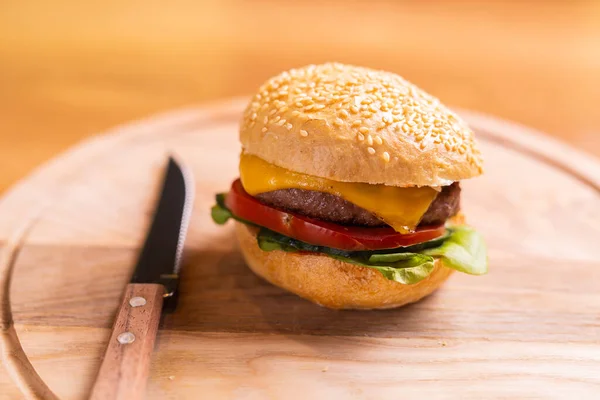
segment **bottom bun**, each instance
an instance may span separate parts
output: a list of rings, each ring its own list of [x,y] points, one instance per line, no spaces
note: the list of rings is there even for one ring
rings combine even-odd
[[[316,253],[295,253],[276,250],[267,252],[260,249],[256,239],[257,229],[236,221],[236,232],[244,258],[253,272],[275,285],[285,289],[322,306],[335,309],[381,309],[398,307],[415,302],[432,293],[449,277],[453,270],[444,266],[442,260],[436,259],[433,271],[427,278],[415,284],[408,285],[386,279],[380,272],[374,269],[347,263]],[[456,216],[453,222],[462,224],[463,216]]]

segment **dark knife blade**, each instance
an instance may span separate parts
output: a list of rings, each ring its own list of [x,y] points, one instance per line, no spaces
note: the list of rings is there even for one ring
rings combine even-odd
[[[158,283],[165,286],[165,299],[163,311],[168,312],[174,311],[176,305],[178,281],[182,255],[193,203],[193,180],[187,170],[178,164],[174,158],[170,157],[168,162],[160,195],[152,223],[139,256],[135,270],[130,283]]]

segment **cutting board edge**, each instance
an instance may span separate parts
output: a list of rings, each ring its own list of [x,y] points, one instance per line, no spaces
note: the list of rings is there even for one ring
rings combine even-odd
[[[146,132],[138,127],[151,123],[176,123],[183,124],[190,121],[198,122],[212,116],[223,114],[232,118],[240,113],[247,98],[241,97],[220,102],[203,108],[195,107],[181,109],[120,126],[110,130],[104,135],[91,138],[82,142],[39,167],[27,177],[8,190],[0,200],[0,216],[8,201],[30,191],[47,194],[50,190],[50,198],[56,194],[57,188],[49,187],[46,183],[48,177],[56,175],[63,177],[64,182],[68,182],[68,173],[66,178],[62,175],[74,167],[69,162],[78,161],[80,165],[85,165],[94,155],[142,135]],[[572,148],[537,131],[511,122],[496,119],[486,115],[463,110],[458,110],[475,131],[485,132],[485,135],[502,144],[536,157],[576,177],[600,193],[600,163],[583,152]],[[11,269],[21,244],[26,238],[28,228],[35,223],[35,218],[45,208],[41,205],[16,218],[20,224],[8,227],[13,234],[1,241],[2,257],[0,264],[0,296],[2,308],[2,359],[14,382],[24,394],[37,398],[55,398],[53,393],[37,374],[20,344],[13,325],[9,302]],[[521,131],[523,135],[515,136],[510,132]]]

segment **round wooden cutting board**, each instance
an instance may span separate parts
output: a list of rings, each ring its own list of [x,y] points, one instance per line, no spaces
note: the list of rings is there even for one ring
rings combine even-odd
[[[208,214],[215,192],[225,191],[237,173],[237,126],[245,100],[235,100],[215,106],[184,110],[129,125],[89,140],[49,163],[11,190],[0,202],[0,290],[2,305],[2,356],[5,368],[0,375],[0,397],[86,398],[97,372],[115,313],[147,228],[166,154],[175,153],[194,170],[197,194],[182,273],[179,309],[164,318],[157,341],[147,393],[149,399],[442,398],[600,398],[600,162],[525,128],[466,112],[462,113],[477,133],[486,159],[486,175],[463,184],[463,207],[470,222],[484,234],[489,245],[490,273],[482,278],[456,273],[438,293],[416,304],[399,309],[383,311],[334,311],[321,308],[271,285],[253,275],[244,264],[233,237],[232,226],[214,226]]]

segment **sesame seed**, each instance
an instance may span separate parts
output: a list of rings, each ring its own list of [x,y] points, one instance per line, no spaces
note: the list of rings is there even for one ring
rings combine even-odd
[[[348,111],[344,110],[341,110],[339,114],[341,119],[342,118],[345,119],[349,117],[349,115]]]
[[[386,163],[390,161],[390,156],[388,152],[383,152],[382,156],[384,160]]]
[[[268,128],[266,127],[264,127],[260,130],[264,133],[266,133],[268,130]]]
[[[315,110],[320,110],[325,108],[326,106],[322,104],[318,104],[314,106]]]
[[[274,109],[269,112],[269,116],[275,115],[274,114],[278,111]]]
[[[359,107],[355,105],[354,105],[350,107],[350,109],[353,114],[357,114],[359,111]]]
[[[359,140],[359,141],[363,141],[365,138],[365,136],[361,133],[360,132],[357,136]]]
[[[267,124],[268,122],[268,116],[265,116],[263,119],[263,124]]]
[[[276,116],[272,121],[273,123],[277,123],[281,118],[281,116]]]
[[[280,120],[277,124],[278,126],[282,126],[287,122],[285,121],[287,120],[284,119]]]
[[[367,142],[369,146],[372,146],[373,144],[373,137],[370,135],[368,135],[367,138]]]
[[[294,127],[293,126],[291,123],[287,123],[286,126],[287,129],[290,130]]]
[[[343,121],[339,118],[337,118],[334,120],[334,124],[338,126],[342,126],[343,125]]]
[[[366,127],[362,127],[359,129],[359,133],[360,132],[364,134],[368,133],[369,131],[370,130]]]
[[[351,126],[356,127],[361,125],[362,124],[362,120],[358,119],[359,120],[355,120],[351,125]]]
[[[374,155],[376,152],[374,148],[370,147],[368,147],[367,150],[369,154]]]
[[[306,137],[308,136],[308,132],[305,130],[300,130],[300,134],[302,137]]]
[[[383,143],[383,139],[379,136],[375,136],[374,141],[375,139],[375,141],[378,145],[382,145]]]

